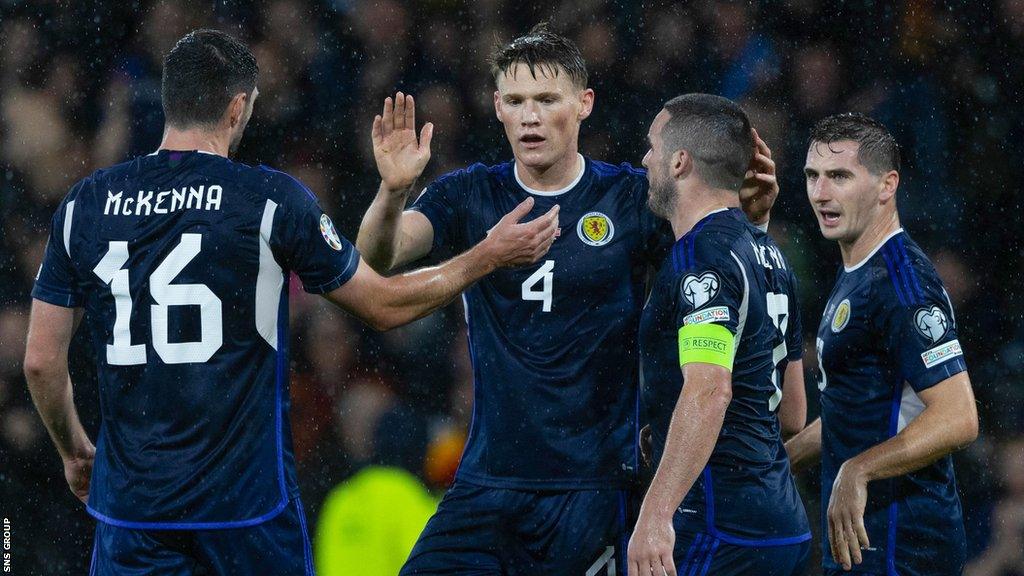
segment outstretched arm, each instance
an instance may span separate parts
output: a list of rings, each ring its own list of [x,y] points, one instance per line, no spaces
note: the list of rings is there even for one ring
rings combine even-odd
[[[473,283],[498,268],[516,266],[536,262],[547,252],[554,240],[558,227],[558,205],[539,218],[523,224],[518,223],[533,207],[533,198],[528,198],[500,221],[481,242],[466,252],[442,264],[387,278],[381,276],[363,262],[350,280],[325,296],[335,304],[349,311],[378,330],[386,330],[423,317],[451,300]]]
[[[95,450],[82,425],[74,405],[72,385],[68,370],[68,351],[73,334],[82,316],[82,309],[61,307],[36,299],[32,305],[24,368],[30,394],[45,426],[63,461],[66,479],[72,492],[83,502],[87,502]]]
[[[382,114],[374,118],[372,132],[374,156],[382,180],[377,194],[363,218],[357,238],[356,245],[368,264],[375,270],[382,273],[425,256],[430,250],[433,240],[433,229],[429,220],[419,212],[404,211],[410,194],[430,157],[430,145],[434,127],[430,122],[423,126],[418,139],[415,128],[415,104],[413,96],[398,92],[394,100],[389,97],[385,100]]]

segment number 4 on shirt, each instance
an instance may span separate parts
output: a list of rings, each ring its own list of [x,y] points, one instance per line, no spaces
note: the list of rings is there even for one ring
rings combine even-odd
[[[555,264],[555,260],[546,260],[542,266],[538,269],[523,282],[521,286],[522,299],[525,301],[542,301],[542,312],[550,312],[552,307],[553,270]],[[536,288],[537,284],[542,284],[541,289]]]

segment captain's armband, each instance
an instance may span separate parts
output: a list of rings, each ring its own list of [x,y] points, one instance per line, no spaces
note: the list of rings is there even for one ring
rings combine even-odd
[[[706,323],[704,324],[688,324],[680,328],[678,332],[678,345],[680,366],[696,362],[706,363],[721,366],[731,371],[733,366],[735,347],[735,336],[726,328],[720,324]]]

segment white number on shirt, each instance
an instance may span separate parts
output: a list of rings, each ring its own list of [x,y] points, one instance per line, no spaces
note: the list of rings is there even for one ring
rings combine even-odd
[[[779,294],[768,292],[767,297],[767,311],[775,326],[779,331],[782,337],[782,342],[773,349],[773,356],[772,360],[774,367],[772,374],[772,380],[775,390],[769,401],[769,408],[772,412],[777,409],[782,398],[782,390],[780,386],[780,373],[779,364],[787,355],[786,337],[789,313],[788,298],[787,294]]]
[[[818,386],[819,390],[822,391],[827,387],[827,377],[823,365],[823,358],[822,360],[824,341],[820,338],[816,338],[816,348],[818,361],[818,365],[821,377]]]
[[[156,303],[151,306],[151,325],[153,346],[160,358],[167,364],[199,363],[208,361],[223,343],[222,302],[205,284],[171,284],[171,281],[201,252],[201,234],[183,234],[180,242],[151,274],[149,283],[151,295]],[[129,289],[129,270],[122,268],[129,258],[128,243],[124,241],[110,241],[108,252],[93,270],[100,280],[110,285],[115,302],[115,318],[112,344],[107,344],[107,362],[112,365],[135,365],[147,363],[145,344],[131,344],[130,321],[133,305]],[[194,342],[169,342],[168,311],[171,306],[200,306],[200,328],[201,340]]]
[[[544,264],[524,281],[521,287],[523,301],[542,301],[542,312],[550,312],[552,307],[552,296],[554,260],[546,260]],[[535,288],[539,282],[542,285],[540,289]]]

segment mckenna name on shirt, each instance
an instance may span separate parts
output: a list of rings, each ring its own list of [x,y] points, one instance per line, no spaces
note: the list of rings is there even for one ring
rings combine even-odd
[[[121,191],[115,193],[109,190],[104,209],[104,215],[143,216],[154,214],[165,214],[185,209],[206,210],[220,210],[223,189],[218,185],[201,185],[197,187],[190,186],[157,192],[153,191],[140,191],[135,195]]]

